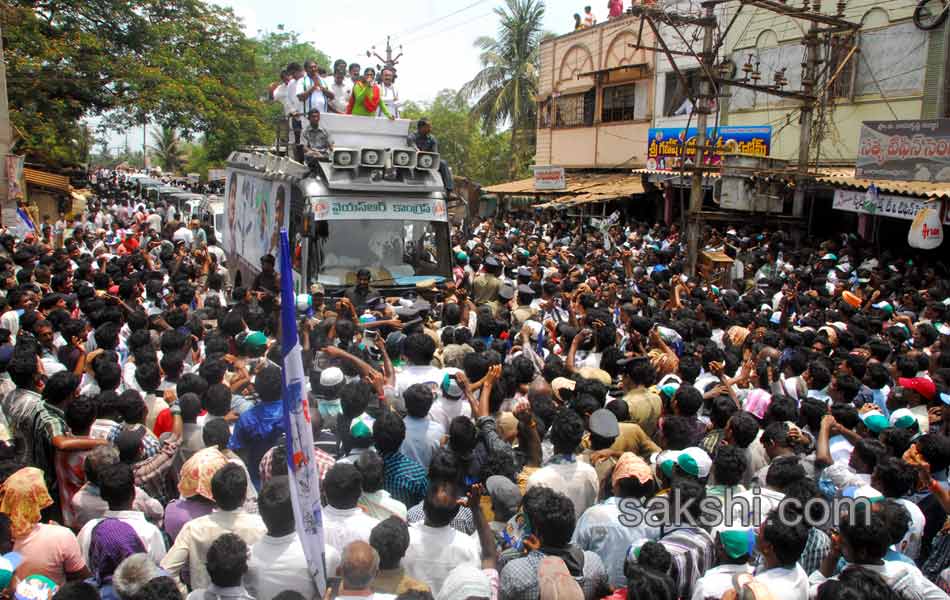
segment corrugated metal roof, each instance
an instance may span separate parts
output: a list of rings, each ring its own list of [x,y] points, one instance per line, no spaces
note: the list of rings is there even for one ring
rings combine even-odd
[[[23,172],[26,183],[45,187],[58,190],[65,192],[69,192],[71,188],[69,178],[66,176],[54,174],[30,168],[24,168]]]
[[[629,171],[602,172],[580,171],[568,171],[565,176],[565,190],[548,190],[538,191],[534,189],[534,179],[530,178],[498,184],[484,188],[484,192],[498,194],[538,195],[545,196],[571,195],[585,192],[592,192],[603,186],[622,186],[632,181],[639,185],[640,176]]]
[[[913,196],[927,198],[950,198],[950,183],[936,183],[908,181],[874,180],[855,178],[853,169],[825,169],[814,178],[818,181],[837,187],[862,189],[866,190],[872,183],[883,193]]]

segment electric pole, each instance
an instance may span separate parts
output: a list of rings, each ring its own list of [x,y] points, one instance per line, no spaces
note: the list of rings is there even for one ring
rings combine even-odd
[[[700,81],[700,88],[694,108],[697,117],[696,148],[691,184],[690,200],[688,209],[687,232],[687,273],[692,274],[696,272],[702,225],[702,206],[705,192],[703,186],[705,171],[705,148],[707,141],[706,133],[712,97],[710,79],[704,76]],[[716,22],[714,12],[715,2],[704,2],[704,25],[703,50],[700,56],[704,72],[708,73],[712,70],[714,58],[713,48]]]
[[[812,134],[815,101],[810,99],[802,102],[801,112],[800,145],[799,149],[797,182],[793,197],[793,216],[800,217],[804,215],[804,183],[808,170],[809,156]],[[818,75],[819,53],[818,24],[813,20],[803,42],[806,47],[806,59],[802,82],[802,93],[809,97],[813,97]]]
[[[5,63],[2,38],[2,26],[0,26],[0,159],[2,163],[0,167],[0,205],[6,205],[8,201],[8,188],[6,158],[12,146],[12,131],[11,127],[7,91]]]

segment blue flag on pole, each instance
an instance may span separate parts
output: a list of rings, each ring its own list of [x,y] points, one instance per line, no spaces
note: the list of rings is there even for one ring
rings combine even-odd
[[[305,379],[296,321],[296,301],[289,240],[286,228],[280,231],[281,333],[283,392],[288,470],[296,529],[303,547],[311,575],[322,597],[326,586],[324,538],[320,497],[320,477],[314,454],[314,446],[308,400],[306,396]]]

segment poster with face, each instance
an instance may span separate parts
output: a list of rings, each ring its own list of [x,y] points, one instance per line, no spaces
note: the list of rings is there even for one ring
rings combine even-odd
[[[251,175],[232,173],[229,178],[226,190],[227,204],[226,208],[227,224],[224,234],[224,243],[229,260],[240,260],[255,269],[259,269],[261,257],[270,254],[277,258],[280,228],[289,226],[289,204],[290,190],[286,184],[267,181]]]

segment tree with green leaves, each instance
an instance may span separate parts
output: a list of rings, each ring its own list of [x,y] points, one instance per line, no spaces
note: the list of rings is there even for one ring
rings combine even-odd
[[[257,88],[255,43],[244,35],[240,23],[231,10],[200,0],[99,0],[78,2],[62,0],[9,0],[0,4],[0,19],[6,56],[11,119],[20,142],[17,151],[25,152],[32,161],[54,164],[75,161],[74,133],[81,119],[104,114],[108,127],[134,127],[148,120],[179,130],[185,136],[198,131],[209,132],[209,148],[214,157],[224,159],[237,143],[261,142],[267,137],[263,118],[265,107]]]
[[[421,104],[406,102],[401,109],[401,117],[416,120],[423,116],[429,119],[433,128],[433,133],[439,141],[440,156],[451,166],[454,175],[466,177],[484,185],[502,182],[508,177],[511,158],[510,132],[487,132],[482,129],[477,119],[469,115],[470,107],[455,90],[442,90],[431,103]]]
[[[535,128],[540,43],[545,37],[542,26],[545,8],[542,0],[505,0],[505,6],[494,8],[500,20],[497,37],[481,36],[475,42],[475,47],[479,49],[482,68],[473,79],[462,87],[460,94],[465,100],[476,99],[470,113],[480,120],[488,133],[506,124],[510,126],[511,150],[511,175],[515,176],[522,168],[525,158],[523,154],[532,146]]]
[[[175,173],[181,170],[186,158],[186,154],[177,132],[173,127],[159,126],[152,129],[151,134],[153,143],[148,147],[152,155],[165,172]]]

